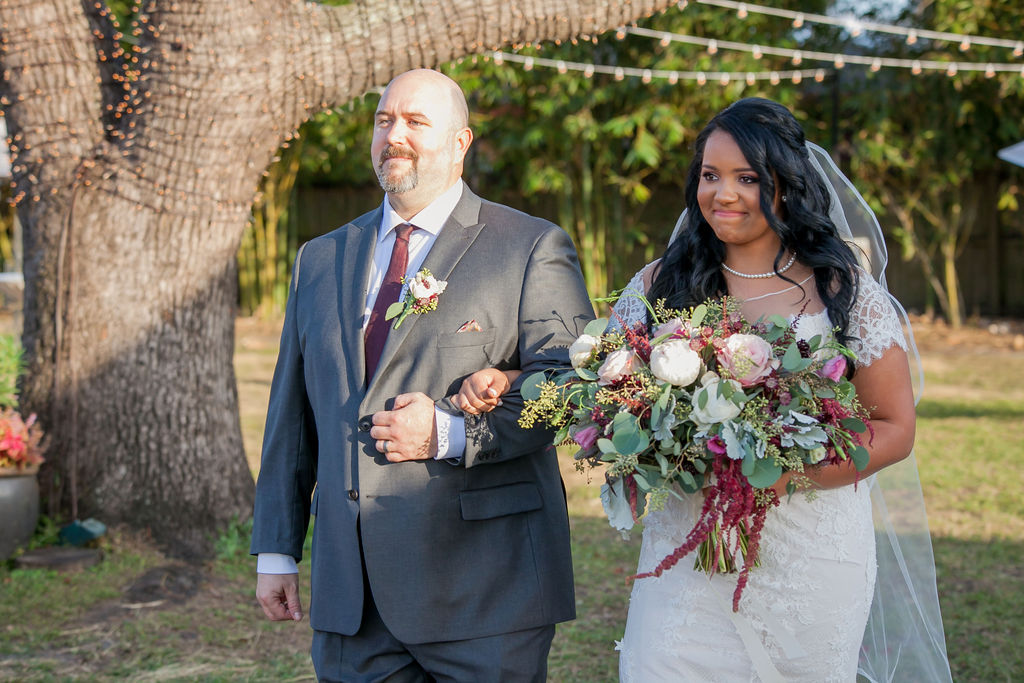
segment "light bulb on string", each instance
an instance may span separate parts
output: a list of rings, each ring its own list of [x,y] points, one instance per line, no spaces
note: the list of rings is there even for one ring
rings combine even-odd
[[[592,78],[595,72],[595,68],[593,64],[588,64],[584,70],[584,74],[587,79]]]
[[[955,62],[950,64],[946,70],[946,74],[951,77],[956,76],[958,72],[958,66]]]
[[[834,58],[834,67],[837,69],[842,69],[845,65],[845,61],[843,55],[837,54]]]
[[[795,84],[799,84],[802,80],[802,73],[799,71],[794,71],[792,77],[792,82]]]
[[[747,7],[745,3],[740,3],[737,9],[737,17],[740,19],[745,19],[748,15],[748,11]]]
[[[793,20],[793,28],[801,28],[804,24],[804,17],[803,13],[797,13]]]
[[[970,49],[971,45],[970,38],[966,37],[959,43],[959,49],[962,51],[966,51]]]
[[[720,74],[719,83],[724,86],[729,85],[731,80],[730,75],[727,71]]]
[[[748,72],[746,75],[746,83],[750,86],[756,85],[756,77],[754,73]]]
[[[993,65],[990,63],[986,65],[985,75],[987,78],[991,78],[995,76],[995,70]]]
[[[1018,41],[1015,45],[1012,53],[1014,57],[1021,57],[1024,53],[1024,42]]]
[[[881,69],[882,65],[881,58],[875,57],[872,61],[869,69],[873,72],[877,72]]]
[[[527,71],[532,71],[534,64],[534,57],[527,57],[524,63],[524,69]]]
[[[918,38],[917,31],[912,28],[908,33],[906,37],[906,42],[908,45],[912,45],[916,43]]]
[[[769,79],[772,85],[778,85],[780,82],[780,77],[779,72],[773,71],[770,74]]]
[[[560,59],[557,63],[557,69],[560,74],[564,74],[567,73],[567,66],[565,62]]]
[[[668,80],[669,84],[676,85],[679,79],[679,75],[677,71],[673,71],[669,73]]]
[[[912,63],[911,72],[915,75],[919,75],[922,71],[922,66],[920,61],[915,59]]]
[[[671,39],[667,34],[662,37],[660,41],[660,45],[663,47],[668,47],[671,43]]]
[[[715,55],[718,51],[718,45],[717,40],[711,39],[708,43],[707,47],[707,51],[709,55]]]
[[[825,71],[822,69],[817,69],[815,72],[814,78],[816,82],[823,82],[825,78]]]
[[[614,73],[614,79],[617,81],[622,81],[624,78],[624,72],[622,67],[616,67]]]
[[[762,49],[760,45],[754,45],[752,49],[752,55],[754,59],[761,59],[763,55]]]
[[[704,72],[698,72],[696,77],[696,81],[698,84],[703,86],[706,82],[707,78]]]
[[[650,69],[644,69],[641,79],[643,83],[648,84],[652,81],[652,73]]]
[[[792,64],[799,66],[802,62],[802,53],[798,50],[793,53],[792,58]]]

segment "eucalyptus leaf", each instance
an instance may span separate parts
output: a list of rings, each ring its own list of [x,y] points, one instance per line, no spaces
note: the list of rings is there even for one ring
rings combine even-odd
[[[768,316],[767,320],[771,323],[779,328],[784,331],[790,327],[788,320],[781,316],[782,315],[775,314]]]
[[[748,451],[742,462],[741,471],[744,476],[748,477],[752,476],[755,470],[757,461],[753,452],[752,451]]]
[[[867,466],[870,459],[868,451],[863,446],[855,445],[850,450],[850,455],[855,467],[859,471],[863,471]]]
[[[692,327],[697,327],[701,326],[708,312],[708,307],[704,304],[700,304],[694,309],[690,319],[690,323]]]
[[[591,321],[585,326],[584,333],[595,337],[599,337],[604,333],[607,328],[609,320],[608,318],[602,317]]]
[[[802,364],[803,359],[795,342],[789,345],[783,357],[782,361],[784,369],[790,372],[796,372]]]
[[[594,381],[598,379],[597,373],[583,367],[575,368],[575,373],[581,378],[587,381]]]
[[[841,420],[841,425],[848,430],[859,433],[863,433],[867,431],[867,426],[863,421],[855,417],[848,417]]]
[[[522,383],[520,387],[520,394],[524,400],[536,400],[540,398],[541,392],[541,386],[546,380],[546,376],[544,372],[536,372],[527,377]]]
[[[600,452],[604,454],[616,454],[618,453],[615,448],[615,446],[611,440],[606,438],[599,438],[597,441],[597,445]]]
[[[762,489],[770,487],[778,481],[782,473],[782,468],[769,458],[756,459],[752,474],[747,475],[749,483],[756,488]]]

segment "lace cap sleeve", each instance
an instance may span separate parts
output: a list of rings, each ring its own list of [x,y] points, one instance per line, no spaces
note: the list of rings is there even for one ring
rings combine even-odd
[[[645,293],[644,276],[650,265],[649,264],[635,274],[623,290],[613,308],[614,314],[611,321],[612,328],[617,330],[622,329],[623,325],[632,325],[639,321],[645,320],[647,315],[647,308],[644,302]]]
[[[861,270],[856,302],[851,313],[848,333],[852,338],[849,343],[849,348],[856,356],[860,365],[867,366],[877,360],[890,348],[897,345],[906,352],[907,343],[898,315],[886,291],[866,272]]]

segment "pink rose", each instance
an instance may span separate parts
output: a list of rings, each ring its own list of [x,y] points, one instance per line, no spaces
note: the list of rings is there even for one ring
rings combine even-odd
[[[820,376],[824,377],[837,383],[844,375],[846,370],[846,361],[845,357],[841,355],[837,355],[827,360],[819,371]]]
[[[727,338],[721,348],[717,349],[716,354],[718,360],[731,377],[736,380],[744,387],[749,387],[757,384],[771,373],[778,365],[778,361],[772,357],[772,349],[769,343],[759,336],[746,334],[734,334]]]
[[[615,382],[632,373],[638,360],[633,350],[629,348],[621,348],[609,354],[602,365],[597,372],[599,377],[598,385],[607,385]]]
[[[599,428],[595,425],[591,424],[575,432],[572,437],[575,442],[584,450],[589,450],[595,445],[600,433]]]

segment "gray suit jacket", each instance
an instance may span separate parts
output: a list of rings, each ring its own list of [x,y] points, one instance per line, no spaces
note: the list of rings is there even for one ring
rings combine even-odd
[[[526,376],[539,369],[568,366],[567,348],[593,315],[572,242],[563,230],[548,222],[479,198],[467,188],[422,265],[448,284],[433,312],[410,316],[389,335],[373,383],[365,387],[362,318],[368,273],[381,217],[380,208],[304,245],[296,258],[270,400],[257,488],[251,553],[278,552],[300,558],[311,511],[316,517],[313,540],[310,618],[314,629],[353,635],[360,625],[364,597],[364,567],[377,609],[391,632],[403,642],[416,643],[466,639],[516,631],[567,620],[575,616],[568,522],[563,488],[548,430],[522,431],[516,423],[522,403],[516,384],[495,412],[466,418],[467,448],[461,466],[437,460],[391,464],[374,448],[369,419],[399,393],[421,391],[451,411],[445,397],[457,392],[464,377],[484,367],[521,368]],[[476,319],[482,331],[455,332],[469,319]]]

